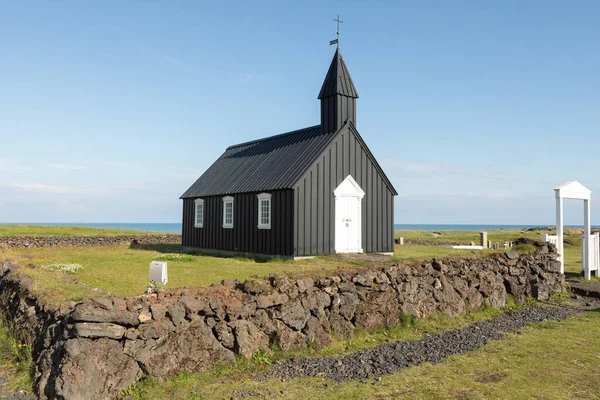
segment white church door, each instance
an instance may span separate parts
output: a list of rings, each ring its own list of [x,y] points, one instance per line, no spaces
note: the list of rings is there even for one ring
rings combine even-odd
[[[362,213],[362,199],[365,194],[364,192],[352,177],[350,175],[334,190],[335,202],[335,249],[336,253],[362,253],[362,223],[361,219]]]

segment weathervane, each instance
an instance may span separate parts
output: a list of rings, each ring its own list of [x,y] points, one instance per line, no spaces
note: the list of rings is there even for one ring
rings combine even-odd
[[[336,19],[333,19],[333,21],[337,22],[337,31],[336,33],[337,37],[335,40],[331,40],[330,43],[330,45],[332,45],[336,44],[339,49],[339,41],[340,27],[340,23],[343,23],[342,19],[341,21],[338,14]]]

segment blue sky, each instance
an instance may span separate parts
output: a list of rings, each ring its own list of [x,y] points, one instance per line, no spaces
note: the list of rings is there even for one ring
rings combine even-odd
[[[453,223],[550,224],[554,221],[553,187],[570,180],[579,180],[595,193],[600,193],[598,153],[600,149],[600,23],[600,2],[590,1],[440,1],[412,2],[390,1],[217,2],[150,1],[28,1],[0,2],[0,222],[177,222],[181,220],[180,194],[230,145],[319,123],[318,93],[334,51],[327,42],[335,37],[335,15],[342,15],[341,42],[344,57],[359,93],[356,125],[397,189],[395,223]],[[577,224],[581,221],[581,205],[574,202],[565,208],[566,223]],[[592,195],[592,222],[600,225],[600,203]]]

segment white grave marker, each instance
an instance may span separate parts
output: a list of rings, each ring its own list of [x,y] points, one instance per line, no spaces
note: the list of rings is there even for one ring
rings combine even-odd
[[[149,280],[158,283],[166,284],[168,282],[167,269],[167,262],[152,261],[150,264]]]

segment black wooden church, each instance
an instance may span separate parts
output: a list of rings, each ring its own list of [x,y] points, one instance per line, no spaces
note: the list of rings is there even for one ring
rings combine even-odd
[[[393,198],[397,193],[356,128],[356,101],[358,94],[338,47],[335,53],[318,97],[321,103],[321,120],[319,125],[231,146],[208,169],[183,195],[183,217],[182,242],[184,250],[227,255],[235,254],[302,257],[344,252],[393,252]]]

